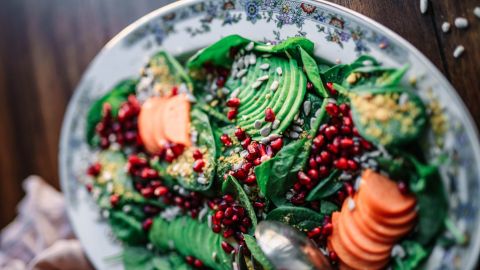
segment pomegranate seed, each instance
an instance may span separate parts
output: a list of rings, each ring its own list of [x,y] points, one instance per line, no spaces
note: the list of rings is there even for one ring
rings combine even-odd
[[[94,177],[99,175],[101,171],[102,166],[101,165],[100,163],[95,163],[93,164],[88,168],[87,173],[89,176],[94,176]]]
[[[339,112],[339,110],[338,106],[334,103],[328,103],[325,108],[327,113],[331,116],[333,117],[338,116]]]
[[[153,221],[152,218],[147,218],[142,224],[143,229],[146,231],[148,231],[151,227],[153,225]]]
[[[233,206],[233,209],[236,214],[241,217],[243,217],[245,215],[245,211],[243,207],[238,206],[234,205],[236,206]]]
[[[236,118],[238,110],[237,112],[237,109],[230,109],[227,113],[227,118],[230,120],[232,120]]]
[[[203,169],[205,166],[206,165],[204,160],[202,159],[198,159],[200,160],[196,160],[193,165],[193,170],[198,173],[204,172],[203,171]]]
[[[145,168],[141,171],[140,176],[141,178],[146,179],[151,179],[158,178],[159,176],[156,170],[149,168]]]
[[[258,158],[254,160],[253,163],[256,167],[257,166],[260,165],[262,161],[261,158]]]
[[[247,136],[241,143],[242,146],[245,150],[248,146],[248,144],[249,146],[251,142],[251,138]]]
[[[320,134],[321,135],[316,136],[313,140],[313,144],[318,147],[322,147],[324,145],[325,141],[325,140],[324,136]]]
[[[273,122],[275,119],[275,115],[274,111],[270,108],[267,108],[265,111],[265,121],[268,122]]]
[[[227,134],[222,134],[224,135],[221,135],[220,139],[222,143],[226,146],[227,146],[227,147],[232,145],[232,142],[230,138]]]
[[[226,105],[229,107],[235,108],[239,107],[240,103],[240,99],[238,98],[233,98],[229,99],[226,103]]]
[[[194,267],[198,268],[202,268],[203,266],[203,262],[201,260],[197,259],[195,259],[194,262]],[[217,83],[218,85],[218,80]]]
[[[336,95],[337,93],[337,92],[334,88],[334,86],[332,82],[327,82],[326,85],[327,90],[329,91],[331,95]]]
[[[346,116],[349,115],[350,109],[349,105],[347,103],[343,103],[339,105],[340,113],[341,111],[342,115]]]
[[[248,231],[247,227],[246,227],[242,225],[240,225],[239,228],[242,233],[247,233]]]
[[[352,130],[353,135],[359,137],[360,137],[359,132],[358,134],[358,130],[355,126]]]
[[[256,178],[255,174],[250,174],[245,181],[245,184],[250,185],[256,184]]]
[[[247,172],[241,168],[237,170],[231,174],[237,179],[241,181],[245,180],[247,177]]]
[[[174,197],[174,201],[176,205],[180,206],[183,205],[184,201],[185,200],[181,197],[179,196],[175,196],[177,197]]]
[[[355,155],[359,155],[361,152],[361,150],[359,146],[355,146],[350,149],[350,153],[355,156]]]
[[[297,174],[297,178],[302,185],[307,185],[311,183],[311,181],[310,177],[306,175],[303,171],[299,171]]]
[[[291,198],[291,202],[295,205],[301,205],[305,203],[305,198],[306,194],[305,192],[301,192],[301,193],[296,194]]]
[[[171,149],[167,149],[165,152],[165,158],[164,156],[165,161],[169,162],[169,163],[173,162],[173,161],[176,157],[174,153]]]
[[[337,160],[333,162],[336,164],[334,164],[337,169],[346,170],[348,169],[348,162],[346,158],[342,157]]]
[[[348,169],[354,171],[358,169],[358,165],[356,161],[352,160],[348,160],[347,162],[348,166]]]
[[[170,149],[171,149],[175,156],[176,157],[180,156],[183,152],[184,150],[184,146],[180,144],[174,144],[172,145],[171,145]]]
[[[340,144],[341,148],[346,149],[347,149],[353,146],[354,145],[354,141],[352,139],[348,138],[345,138],[340,140]]]
[[[308,178],[309,176],[312,180],[317,181],[319,179],[319,175],[318,171],[314,169],[310,169],[309,171],[308,169],[307,175],[308,173]]]
[[[329,258],[330,260],[335,262],[339,260],[337,259],[339,259],[337,254],[335,253],[337,252],[331,251],[329,253]]]
[[[195,260],[195,258],[191,256],[187,256],[186,255],[185,260],[187,263],[187,264],[192,265],[193,265],[193,264]]]
[[[373,146],[372,145],[371,143],[364,139],[362,139],[361,141],[360,139],[361,146],[366,150],[371,150]]]
[[[315,162],[315,158],[311,157],[310,156],[308,163],[310,168],[317,168],[318,165],[316,161]]]
[[[154,194],[153,189],[150,187],[144,187],[146,188],[142,188],[141,191],[140,191],[143,197],[148,198],[152,197]]]
[[[202,159],[203,155],[199,149],[195,149],[192,155],[195,160]]]
[[[163,196],[165,196],[169,191],[167,187],[163,186],[160,186],[154,189],[154,195],[158,197]]]
[[[253,164],[249,162],[244,162],[241,167],[241,168],[247,172],[251,171],[250,170],[253,166]]]
[[[344,135],[350,135],[352,132],[352,128],[348,126],[342,125],[340,129],[340,132]]]
[[[265,207],[265,203],[261,202],[254,202],[253,206],[256,208],[261,209],[263,209]]]
[[[302,189],[302,185],[298,182],[296,182],[293,187],[294,190],[298,192]]]
[[[216,81],[216,85],[220,88],[224,86],[226,81],[225,77],[223,76],[219,76],[221,77],[218,77]]]
[[[214,217],[219,220],[222,220],[224,216],[224,212],[219,210],[220,211],[216,211]]]
[[[325,178],[329,175],[329,171],[328,167],[324,166],[320,166],[318,170],[319,178]]]
[[[212,231],[215,233],[220,233],[221,229],[221,226],[217,224],[213,224],[215,225],[212,225]]]
[[[232,246],[225,241],[222,241],[221,244],[222,249],[227,253],[231,253],[234,249]]]
[[[306,87],[308,91],[309,89],[309,91],[313,90],[313,84],[309,81],[308,80]]]
[[[397,184],[397,186],[401,194],[405,195],[409,192],[407,184],[403,181],[399,181]]]
[[[347,116],[344,116],[342,119],[343,126],[344,125],[350,127],[354,126],[353,125],[353,122],[351,118]]]
[[[223,232],[223,236],[224,238],[228,238],[234,235],[234,233],[235,233],[233,229],[230,228],[228,229]]]
[[[234,198],[233,196],[229,194],[226,194],[222,196],[223,200],[229,203],[233,203],[234,202]]]
[[[345,182],[344,185],[344,187],[349,197],[350,195],[350,197],[353,196],[354,191],[353,187],[351,183]]]
[[[346,196],[345,192],[341,190],[340,189],[337,193],[337,197],[338,201],[343,202],[345,200]]]
[[[112,194],[110,197],[110,204],[113,206],[111,207],[115,207],[118,204],[120,200],[120,196],[116,194]]]
[[[334,154],[338,154],[339,152],[338,146],[334,144],[330,144],[326,146],[328,147],[327,148],[330,152]]]
[[[323,161],[318,163],[324,164],[328,164],[330,163],[332,159],[331,160],[331,155],[330,153],[326,151],[323,151],[320,153],[321,161]]]
[[[225,217],[229,218],[233,216],[234,212],[233,213],[233,209],[232,207],[228,207],[225,211],[224,213]]]
[[[333,226],[332,223],[328,222],[330,223],[326,223],[323,227],[322,229],[322,233],[325,237],[326,236],[332,235],[331,234],[333,230]]]
[[[240,139],[240,141],[245,139],[246,138],[246,134],[244,130],[238,127],[237,128],[235,131],[235,136],[236,136],[239,141]]]
[[[278,152],[283,146],[283,140],[282,138],[278,138],[274,140],[270,143],[270,145],[274,152]]]
[[[315,238],[322,234],[322,228],[320,227],[315,227],[315,228],[308,232],[307,236],[310,238]]]
[[[91,193],[93,189],[93,184],[91,183],[87,183],[85,186],[88,192]]]
[[[334,138],[338,133],[338,131],[337,127],[333,126],[328,126],[325,130],[325,134],[328,139],[330,140]]]
[[[249,217],[245,217],[242,221],[242,223],[241,221],[242,225],[247,227],[251,226],[251,219]]]

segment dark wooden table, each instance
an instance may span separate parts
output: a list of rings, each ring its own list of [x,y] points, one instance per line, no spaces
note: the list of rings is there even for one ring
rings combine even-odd
[[[58,188],[57,159],[59,133],[65,109],[74,89],[87,65],[107,41],[127,25],[143,15],[172,1],[162,0],[0,0],[0,228],[7,224],[15,215],[15,205],[23,195],[20,181],[30,174],[38,174]],[[480,5],[479,0],[433,0],[426,15],[421,15],[418,0],[336,0],[332,1],[371,17],[395,31],[419,48],[447,77],[456,88],[479,125],[480,108],[480,19],[474,17],[472,11],[475,5]],[[452,22],[456,16],[467,16],[471,25],[467,31],[454,29],[448,34],[441,33],[441,23],[446,20]],[[452,52],[459,43],[466,47],[466,51],[460,59],[453,59]]]

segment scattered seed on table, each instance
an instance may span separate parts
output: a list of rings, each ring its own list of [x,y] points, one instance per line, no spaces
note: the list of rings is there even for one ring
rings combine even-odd
[[[254,43],[252,40],[250,43],[249,42],[245,48],[246,51],[251,51],[254,47]]]
[[[283,76],[282,75],[283,72],[281,67],[277,67],[276,71],[279,76]]]
[[[262,125],[262,121],[260,120],[256,120],[254,123],[254,128],[256,129],[260,129]]]
[[[463,29],[467,28],[469,24],[468,25],[468,20],[466,18],[462,17],[457,17],[454,22],[455,26],[459,29]]]
[[[449,22],[444,22],[441,27],[443,32],[445,33],[449,32],[451,26]]]
[[[465,50],[464,46],[460,45],[456,47],[453,53],[453,55],[455,58],[459,58],[463,53]]]
[[[261,82],[268,80],[269,79],[269,75],[264,75],[262,76],[257,79],[259,81],[263,81]]]
[[[272,124],[272,129],[274,129],[274,130],[278,128],[280,124],[280,120],[276,119]]]
[[[272,91],[276,91],[277,90],[279,86],[279,82],[276,80],[274,81],[273,81],[270,87],[271,92]]]
[[[260,81],[259,80],[255,81],[252,85],[252,88],[255,89],[257,89],[262,85],[263,81]]]
[[[473,12],[476,17],[480,19],[480,6],[478,6],[474,8]]]
[[[265,70],[269,69],[270,65],[267,63],[265,63],[261,65],[260,66],[259,68],[263,70]]]
[[[422,14],[425,14],[427,12],[428,8],[428,0],[420,0],[420,10]]]

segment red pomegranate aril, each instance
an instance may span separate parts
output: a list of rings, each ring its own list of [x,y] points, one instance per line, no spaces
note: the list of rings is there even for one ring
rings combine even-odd
[[[176,157],[173,151],[169,148],[170,149],[166,149],[164,158],[165,160],[166,161],[170,163],[173,162],[173,161]]]
[[[406,183],[407,182],[401,181],[400,180],[397,184],[397,186],[400,192],[401,193],[405,195],[409,193],[408,187]]]
[[[230,99],[226,102],[227,107],[228,106],[229,107],[236,108],[240,106],[240,99],[238,98],[232,98]]]
[[[353,135],[357,137],[360,137],[358,130],[356,127],[353,127],[352,130]]]
[[[151,227],[153,224],[153,219],[151,218],[147,218],[142,224],[143,229],[146,231],[148,231]]]
[[[329,174],[329,170],[327,166],[320,166],[318,170],[319,178],[326,178]]]
[[[341,148],[346,149],[350,148],[351,147],[354,145],[354,141],[352,139],[348,138],[344,138],[340,140],[340,144]]]
[[[88,192],[91,193],[93,189],[93,184],[92,183],[89,183],[85,184],[85,186]]]
[[[229,218],[233,216],[234,212],[232,207],[228,207],[225,211],[224,213],[225,217]]]
[[[318,165],[315,159],[316,158],[310,157],[308,163],[310,168],[317,168]]]
[[[195,259],[194,262],[194,267],[198,268],[202,268],[203,266],[203,262],[201,260],[197,259]]]
[[[236,108],[232,109],[230,109],[227,113],[227,118],[230,120],[234,120],[236,118],[237,114],[237,112],[238,112]]]
[[[222,241],[221,244],[222,249],[227,253],[229,254],[235,249],[232,246],[225,241]]]
[[[178,196],[176,196],[175,198],[174,196],[174,201],[177,206],[179,206],[183,205],[184,199],[182,197]]]
[[[354,171],[358,169],[358,165],[356,161],[352,160],[348,160],[347,162],[348,166],[348,169]]]
[[[307,173],[310,178],[315,181],[319,179],[319,175],[318,171],[314,169],[309,169]]]
[[[87,170],[87,174],[90,176],[94,176],[94,177],[99,175],[101,171],[102,166],[101,165],[101,164],[97,162],[97,163],[92,164]]]
[[[314,228],[306,234],[310,238],[315,238],[321,235],[322,231],[322,228],[320,227],[316,227]]]
[[[291,199],[291,202],[295,205],[301,205],[305,203],[305,195],[302,193],[297,193],[299,194],[295,194]]]
[[[219,225],[223,222],[222,221],[217,219],[213,217],[211,219],[213,224],[216,225],[221,226]]]
[[[324,136],[320,134],[321,135],[316,136],[313,140],[313,144],[318,147],[322,147],[323,146],[325,142],[325,138]]]
[[[221,226],[218,224],[213,224],[212,227],[212,231],[215,233],[220,233],[221,231]]]
[[[275,152],[278,152],[283,146],[283,140],[282,138],[278,138],[274,140],[270,143],[270,145]]]
[[[144,179],[154,179],[159,177],[159,176],[156,170],[149,168],[145,168],[141,170],[140,177]]]
[[[247,177],[247,172],[241,168],[239,169],[235,171],[234,171],[232,175],[237,179],[241,181],[245,180]]]
[[[350,154],[354,156],[359,155],[361,152],[361,150],[359,146],[356,145],[350,149]]]
[[[233,221],[232,220],[228,218],[224,218],[222,221],[222,224],[226,226],[229,226],[233,224]]]
[[[350,135],[352,132],[352,128],[348,126],[342,125],[340,129],[341,134],[344,135]]]
[[[226,81],[225,77],[221,76],[219,77],[218,77],[216,81],[216,85],[220,88],[224,86]]]
[[[244,130],[238,127],[237,128],[234,133],[235,135],[239,141],[244,140],[246,138],[246,134]]]
[[[341,203],[345,200],[346,196],[345,192],[341,190],[340,189],[337,193],[337,198],[340,203]]]
[[[234,212],[240,217],[244,217],[245,215],[245,209],[243,207],[234,205],[233,208]]]
[[[242,225],[241,225],[238,227],[241,232],[243,233],[247,233],[248,231],[247,227],[246,227]]]
[[[308,83],[307,81],[306,88],[307,90],[312,91],[314,86],[313,85],[310,81]]]
[[[333,231],[333,227],[332,223],[327,223],[323,226],[322,230],[322,234],[325,236],[327,236],[331,235],[332,231]]]
[[[187,263],[187,264],[192,265],[193,265],[193,264],[195,260],[195,258],[191,256],[187,256],[186,255],[185,260]]]
[[[192,156],[195,160],[202,159],[203,157],[203,155],[199,149],[195,149],[192,155]]]
[[[256,178],[255,174],[250,174],[244,182],[246,183],[244,184],[251,185],[256,183]]]
[[[110,142],[107,138],[103,137],[100,140],[100,146],[102,149],[106,149],[110,146]]]
[[[348,116],[350,111],[350,108],[348,104],[347,103],[343,103],[339,105],[340,112],[341,112],[343,116]]]
[[[228,238],[234,235],[235,231],[233,229],[229,228],[230,229],[226,229],[223,233],[223,237],[225,238]]]
[[[338,116],[339,112],[339,110],[338,106],[334,103],[328,103],[325,108],[326,112],[331,116],[333,117]]]
[[[255,208],[262,209],[265,207],[265,203],[261,202],[254,202],[253,205]]]
[[[140,192],[141,192],[142,196],[146,198],[150,198],[154,195],[153,190],[151,187],[144,187],[146,188],[142,188]]]
[[[265,111],[265,121],[268,122],[273,122],[275,119],[275,115],[274,111],[270,108],[267,108]]]
[[[249,146],[251,142],[251,138],[247,136],[241,143],[242,146],[245,150],[248,146],[248,144]]]
[[[351,118],[347,116],[343,116],[342,121],[343,125],[350,127],[354,126],[353,125],[353,122]]]
[[[227,134],[222,134],[224,135],[221,135],[220,139],[222,143],[226,146],[227,146],[227,147],[232,145],[232,141],[231,140]]]
[[[307,185],[311,183],[312,181],[310,177],[302,171],[299,171],[297,174],[297,178],[299,182],[303,185]]]
[[[224,212],[220,210],[218,211],[216,211],[214,217],[219,220],[223,219],[224,215]]]
[[[338,259],[338,256],[335,251],[329,251],[329,258],[330,260],[335,262],[338,261],[339,257]]]
[[[333,139],[338,133],[338,129],[334,126],[328,126],[325,130],[325,132],[324,132],[326,136],[329,140]]]
[[[258,158],[254,160],[253,163],[256,167],[257,166],[260,165],[262,161],[261,158]]]
[[[196,160],[193,165],[193,170],[198,173],[204,172],[203,171],[203,169],[205,166],[206,165],[204,160],[202,159],[198,159],[200,160]]]
[[[338,159],[334,162],[335,167],[338,169],[343,170],[347,170],[348,168],[348,160],[346,158],[342,157]]]
[[[336,95],[337,93],[337,92],[334,88],[334,86],[332,82],[327,82],[326,85],[327,90],[328,90],[331,95]]]
[[[223,200],[229,203],[233,203],[234,202],[234,198],[233,196],[229,194],[226,194],[222,196]]]
[[[350,197],[353,196],[354,192],[354,191],[353,187],[351,183],[345,182],[344,185],[344,187],[349,197],[350,195]]]
[[[139,157],[136,155],[132,155],[128,157],[128,163],[132,165],[133,166],[146,166],[148,163],[146,159]]]
[[[243,217],[241,224],[242,222],[242,225],[247,227],[251,226],[252,222],[251,224],[251,219],[249,217],[245,217],[244,219]]]
[[[239,221],[239,216],[235,214],[234,214],[231,219],[232,219],[233,222],[236,223]]]
[[[334,144],[329,144],[328,146],[327,144],[327,148],[331,153],[335,154],[338,154],[339,152],[338,146],[337,146]]]
[[[367,150],[371,150],[373,146],[372,145],[371,143],[364,139],[361,139],[360,142],[363,149]]]
[[[330,153],[326,151],[323,151],[320,153],[321,161],[323,161],[319,163],[324,164],[329,164],[331,161],[332,160],[331,155]]]
[[[154,195],[158,197],[165,196],[169,191],[167,187],[163,186],[160,186],[154,189]]]
[[[120,200],[120,196],[117,194],[112,194],[110,197],[110,203],[112,207],[114,207],[118,204]]]

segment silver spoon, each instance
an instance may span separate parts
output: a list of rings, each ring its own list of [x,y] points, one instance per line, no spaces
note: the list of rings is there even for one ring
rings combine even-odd
[[[307,238],[291,227],[279,222],[269,221],[262,221],[257,226],[255,232],[255,236],[260,247],[267,257],[278,270],[310,270],[314,269],[319,270],[331,270],[332,268],[328,260],[323,253],[316,248]]]

